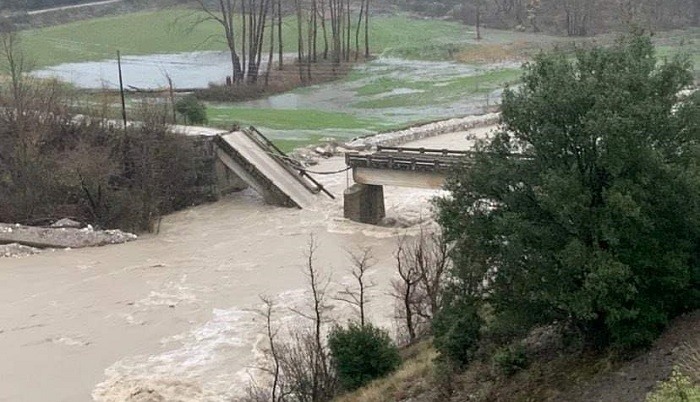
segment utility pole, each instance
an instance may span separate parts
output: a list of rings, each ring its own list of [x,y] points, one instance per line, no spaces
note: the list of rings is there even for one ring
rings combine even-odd
[[[127,119],[125,103],[125,97],[122,72],[120,51],[118,50],[117,52],[118,64],[119,80],[121,100],[122,113],[122,117],[125,131],[127,130]]]

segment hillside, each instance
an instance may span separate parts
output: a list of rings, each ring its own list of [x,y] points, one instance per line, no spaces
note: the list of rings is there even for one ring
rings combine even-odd
[[[440,372],[434,361],[435,353],[425,342],[404,351],[406,358],[401,369],[389,378],[379,380],[356,392],[337,399],[338,402],[390,402],[399,401],[422,402],[447,401],[502,401],[633,402],[644,401],[648,393],[655,390],[659,382],[668,379],[675,367],[680,367],[696,376],[700,375],[700,311],[676,318],[650,349],[626,361],[619,361],[608,355],[591,355],[581,351],[566,350],[547,342],[540,344],[539,357],[526,369],[509,378],[505,378],[494,373],[489,363],[481,361],[474,362],[457,380],[449,397],[439,391],[450,388],[440,382]]]

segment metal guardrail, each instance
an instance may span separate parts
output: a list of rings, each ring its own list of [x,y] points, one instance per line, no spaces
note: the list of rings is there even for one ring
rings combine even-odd
[[[442,173],[457,165],[468,162],[478,153],[474,151],[466,151],[442,149],[379,146],[377,152],[371,154],[349,153],[345,154],[346,165],[352,168],[365,168],[408,171],[437,172]],[[511,154],[507,157],[522,160],[532,159],[531,157],[523,154]]]
[[[363,167],[365,168],[408,171],[437,172],[445,172],[454,166],[464,161],[464,158],[469,154],[451,155],[445,156],[422,153],[386,152],[381,152],[372,154],[347,153],[345,156],[347,165],[353,168]]]
[[[471,151],[467,151],[443,149],[419,148],[403,147],[377,146],[377,153],[388,153],[388,152],[400,154],[417,154],[421,155],[444,156],[454,156],[461,157],[473,155],[475,152]]]
[[[248,130],[243,130],[250,138],[265,150],[279,163],[286,169],[303,185],[311,192],[315,194],[322,192],[329,196],[332,200],[336,197],[331,193],[320,183],[307,173],[303,165],[297,161],[291,158],[253,126],[249,126]]]

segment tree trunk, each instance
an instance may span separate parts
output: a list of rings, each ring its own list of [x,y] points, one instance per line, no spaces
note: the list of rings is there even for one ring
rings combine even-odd
[[[370,56],[369,34],[369,8],[370,0],[365,0],[365,57],[367,60]]]
[[[277,4],[278,8],[278,49],[279,53],[278,57],[279,69],[283,70],[283,44],[282,21],[282,17],[281,1],[283,0],[278,0]]]
[[[326,60],[328,59],[329,47],[326,25],[326,15],[325,0],[321,0],[321,26],[323,34],[324,46],[323,59]]]
[[[481,0],[476,0],[476,37],[477,41],[482,39],[481,32]]]
[[[246,10],[245,4],[247,0],[241,0],[241,4],[242,36],[242,56],[243,74],[243,78],[245,78],[245,72],[247,61],[247,46],[246,42],[247,38]]]
[[[364,15],[364,7],[365,0],[361,0],[360,7],[360,11],[356,29],[355,38],[355,61],[357,61],[359,57],[360,50],[360,33],[362,25],[362,23]]]

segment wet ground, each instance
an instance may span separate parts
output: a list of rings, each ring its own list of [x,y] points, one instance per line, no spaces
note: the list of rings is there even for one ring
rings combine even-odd
[[[380,57],[355,67],[348,77],[339,81],[308,87],[250,102],[209,104],[207,112],[210,125],[227,128],[235,124],[255,126],[285,149],[304,146],[324,138],[348,139],[419,123],[478,113],[486,107],[499,103],[503,85],[517,76],[518,62],[475,65],[444,61],[419,61],[388,57]],[[172,77],[175,88],[205,88],[214,77],[230,76],[230,60],[225,52],[197,52],[191,53],[123,57],[124,85],[140,88],[162,88],[167,86],[166,73]],[[65,64],[37,71],[38,76],[55,76],[83,88],[118,87],[117,65],[115,60]]]
[[[416,234],[418,223],[431,217],[430,199],[440,191],[386,188],[387,215],[406,228],[369,226],[342,219],[342,192],[352,180],[344,173],[319,177],[340,199],[323,201],[313,210],[295,210],[267,206],[252,192],[238,193],[212,204],[200,206],[165,217],[159,235],[148,235],[133,243],[99,248],[57,251],[18,259],[0,259],[0,401],[89,401],[92,397],[101,401],[137,400],[134,394],[147,388],[164,396],[165,400],[223,401],[241,393],[257,354],[261,321],[254,311],[260,305],[259,294],[273,296],[278,304],[276,322],[289,326],[304,324],[289,308],[304,308],[306,301],[303,251],[312,233],[319,243],[317,266],[332,278],[331,292],[349,278],[347,250],[371,246],[377,262],[370,275],[377,284],[369,310],[373,321],[387,328],[392,328],[393,305],[387,293],[394,271],[392,254],[399,234]],[[465,132],[432,139],[436,145],[469,148]],[[314,170],[332,171],[345,166],[341,157],[325,160]],[[353,314],[347,307],[337,305],[330,314],[342,323]],[[409,145],[432,146],[428,139]],[[488,129],[476,129],[476,135],[483,135]]]
[[[176,88],[205,88],[212,82],[219,84],[225,82],[225,77],[231,74],[231,63],[230,56],[225,52],[209,51],[174,54],[158,54],[142,56],[123,56],[122,61],[122,69],[125,86],[146,89],[168,88],[167,74],[171,77]],[[80,88],[102,88],[119,89],[118,67],[117,60],[106,60],[91,62],[68,63],[50,67],[32,73],[39,77],[54,77],[72,84]]]

